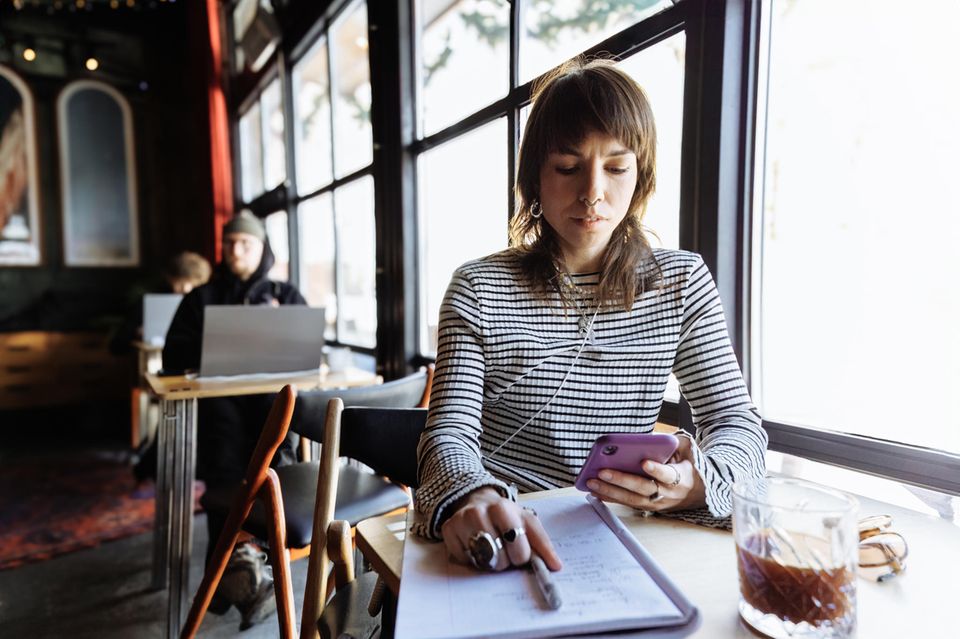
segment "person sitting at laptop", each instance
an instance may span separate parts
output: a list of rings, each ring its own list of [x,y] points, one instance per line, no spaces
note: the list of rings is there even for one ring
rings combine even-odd
[[[166,371],[184,371],[199,368],[205,307],[211,305],[305,305],[306,301],[296,287],[288,283],[270,280],[267,275],[275,261],[263,223],[249,211],[243,210],[223,226],[223,258],[208,283],[195,289],[184,297],[171,323],[163,351],[163,366]],[[242,479],[271,405],[272,395],[249,396],[200,400],[198,410],[197,459],[197,476],[209,485],[225,482],[233,484]],[[241,630],[266,617],[275,607],[272,580],[266,567],[264,554],[248,543],[236,548],[210,608],[212,612],[222,614],[235,604],[243,616]],[[280,466],[295,462],[296,436],[291,433],[275,454],[273,465]],[[208,560],[224,523],[220,518],[208,515]]]

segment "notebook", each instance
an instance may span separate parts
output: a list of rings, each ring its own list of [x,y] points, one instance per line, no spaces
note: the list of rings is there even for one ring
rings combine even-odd
[[[324,309],[298,305],[274,306],[213,305],[205,307],[200,370],[200,377],[245,375],[252,374],[305,372],[317,371],[320,367],[324,342]]]
[[[145,294],[143,298],[143,342],[155,346],[163,346],[167,332],[178,307],[183,296],[179,294]]]
[[[544,498],[524,503],[535,508],[563,562],[564,569],[553,574],[564,604],[557,610],[545,609],[530,570],[509,570],[498,573],[481,573],[450,561],[443,543],[432,543],[409,533],[405,537],[395,639],[450,639],[491,638],[514,639],[646,629],[682,627],[692,632],[698,620],[697,608],[675,586],[636,539],[599,499],[578,494]]]

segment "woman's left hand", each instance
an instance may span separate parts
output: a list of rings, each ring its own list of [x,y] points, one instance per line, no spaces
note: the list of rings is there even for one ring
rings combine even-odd
[[[586,483],[594,495],[604,501],[609,501],[648,511],[667,511],[697,508],[705,505],[705,486],[693,463],[692,445],[689,437],[679,437],[679,448],[665,465],[646,459],[641,466],[653,479],[612,469],[600,470],[599,477]]]

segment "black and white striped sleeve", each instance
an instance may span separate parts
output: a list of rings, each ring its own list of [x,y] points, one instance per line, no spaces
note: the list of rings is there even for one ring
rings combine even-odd
[[[767,436],[761,425],[761,418],[748,393],[730,341],[720,299],[713,278],[699,255],[691,267],[683,292],[683,312],[680,336],[673,371],[679,381],[681,393],[690,405],[696,432],[694,451],[694,463],[705,484],[707,507],[714,517],[726,517],[732,510],[731,487],[737,479],[764,475]]]
[[[413,532],[430,538],[439,539],[441,525],[448,515],[448,507],[471,491],[484,486],[496,487],[505,497],[511,493],[505,484],[495,478],[483,468],[479,444],[485,368],[483,343],[484,323],[480,301],[467,273],[462,268],[455,272],[440,309],[436,368],[427,423],[419,443],[418,456],[420,486],[416,493],[416,519]]]

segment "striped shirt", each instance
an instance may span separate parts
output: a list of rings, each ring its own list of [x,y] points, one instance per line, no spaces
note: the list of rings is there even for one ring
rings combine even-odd
[[[767,439],[731,347],[718,293],[712,278],[701,257],[691,252],[654,249],[654,255],[662,274],[662,282],[636,299],[630,312],[618,307],[565,308],[555,291],[544,300],[522,276],[517,256],[508,250],[462,265],[454,274],[441,307],[435,376],[427,424],[419,446],[420,487],[417,491],[415,532],[437,539],[449,505],[475,489],[490,485],[509,497],[508,482],[525,491],[571,486],[596,437],[611,432],[649,433],[657,421],[669,375],[673,371],[690,406],[696,428],[693,449],[694,465],[706,488],[707,511],[689,514],[695,519],[728,516],[731,510],[730,486],[738,478],[763,475]],[[571,276],[588,301],[598,284],[598,274]],[[592,320],[592,331],[580,330]]]

